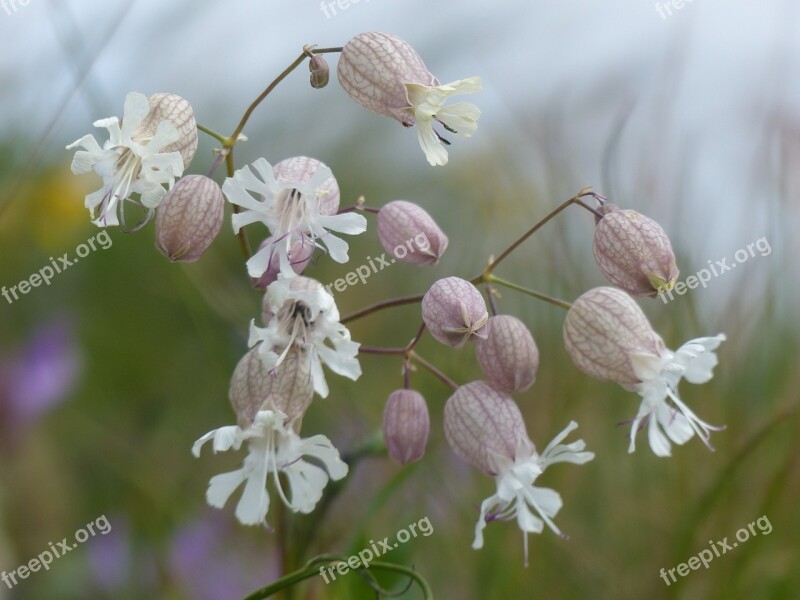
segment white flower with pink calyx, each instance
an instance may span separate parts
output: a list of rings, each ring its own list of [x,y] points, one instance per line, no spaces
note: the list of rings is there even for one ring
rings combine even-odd
[[[103,227],[119,225],[121,218],[124,226],[124,202],[129,201],[138,204],[148,210],[144,223],[148,221],[166,193],[165,185],[170,188],[192,160],[197,147],[197,129],[191,106],[186,100],[173,94],[159,93],[149,97],[133,91],[126,96],[122,121],[117,116],[95,121],[93,126],[107,128],[110,139],[101,147],[93,135],[87,135],[69,145],[66,149],[83,148],[75,153],[72,163],[72,172],[76,174],[95,172],[103,178],[103,187],[85,197],[85,206],[89,209],[94,224]],[[138,193],[138,201],[131,197]]]
[[[344,263],[348,261],[348,243],[330,233],[335,232],[353,235],[366,231],[366,220],[363,215],[352,213],[336,214],[339,207],[339,187],[329,168],[318,160],[306,157],[295,157],[279,162],[274,168],[263,158],[256,160],[252,166],[256,173],[248,166],[237,171],[232,178],[227,178],[222,189],[230,202],[246,210],[232,216],[234,232],[251,223],[262,222],[271,232],[272,243],[263,247],[246,262],[250,277],[260,278],[267,270],[274,255],[278,254],[281,273],[288,277],[296,275],[292,267],[290,254],[293,246],[299,240],[326,249],[335,262]]]
[[[483,531],[488,523],[495,520],[515,520],[523,533],[525,564],[528,564],[528,533],[542,533],[545,523],[557,536],[566,537],[552,520],[562,507],[561,497],[555,490],[533,486],[535,481],[550,465],[560,462],[583,464],[594,458],[594,453],[585,451],[585,444],[582,439],[566,445],[560,443],[578,425],[573,421],[549,443],[541,454],[537,453],[534,445],[528,436],[521,413],[512,399],[487,382],[477,381],[459,387],[446,403],[444,413],[444,429],[449,445],[461,458],[495,479],[497,492],[482,502],[479,518],[475,528],[474,549],[483,548]]]
[[[577,299],[569,310],[564,325],[564,339],[566,348],[576,366],[593,378],[616,382],[626,389],[637,392],[642,398],[640,408],[631,425],[629,452],[635,452],[635,436],[641,426],[648,425],[648,439],[654,454],[664,457],[671,455],[671,442],[681,446],[696,434],[709,449],[713,450],[709,439],[711,431],[718,431],[725,428],[710,425],[699,418],[679,397],[677,388],[682,378],[694,384],[707,383],[713,376],[712,370],[718,363],[715,351],[725,338],[724,334],[691,340],[683,345],[675,352],[667,349],[661,337],[655,332],[639,306],[625,291],[609,287],[599,287],[588,291]]]
[[[202,446],[212,440],[214,452],[240,449],[243,443],[247,442],[249,452],[241,469],[211,477],[206,495],[209,505],[221,509],[242,482],[245,486],[235,512],[237,518],[243,525],[257,525],[265,523],[271,499],[265,485],[271,474],[279,496],[290,511],[302,513],[312,512],[329,480],[339,480],[346,476],[349,467],[341,459],[338,451],[324,435],[317,435],[303,439],[295,432],[287,415],[279,410],[260,410],[249,426],[226,426],[209,432],[196,441],[192,449],[194,456],[199,457]],[[280,476],[282,472],[289,487],[284,491]],[[306,461],[305,457],[313,458],[313,462]]]
[[[282,363],[291,349],[298,347],[304,350],[310,365],[310,375],[315,391],[322,397],[328,396],[328,388],[322,367],[323,363],[336,373],[354,380],[360,377],[361,369],[357,356],[360,344],[351,340],[350,332],[340,321],[340,316],[333,298],[318,281],[304,276],[289,278],[282,277],[269,285],[263,298],[263,315],[265,327],[256,327],[254,320],[251,324],[249,346],[256,346],[267,370],[272,371]]]
[[[418,54],[407,42],[392,34],[376,32],[358,34],[344,45],[337,67],[338,79],[343,88],[355,101],[375,113],[395,119],[406,127],[417,126],[419,141],[429,163],[434,166],[445,165],[449,158],[444,145],[450,145],[433,127],[435,120],[449,133],[470,137],[476,131],[480,110],[474,104],[462,102],[444,106],[450,96],[476,93],[482,90],[480,77],[472,77],[443,85],[431,74]]]

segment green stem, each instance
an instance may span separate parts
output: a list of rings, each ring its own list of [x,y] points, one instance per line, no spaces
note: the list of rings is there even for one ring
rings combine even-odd
[[[401,297],[377,303],[355,312],[345,317],[341,321],[343,324],[363,317],[386,308],[408,304],[420,303],[425,294],[420,295]]]
[[[434,365],[422,357],[411,349],[407,354],[409,358],[418,363],[429,371],[444,383],[454,390],[458,389],[458,385]]]
[[[488,283],[493,283],[524,293],[533,297],[568,310],[571,308],[571,304],[567,302],[547,295],[518,285],[504,280],[490,274],[483,275],[485,281]]]
[[[313,559],[304,567],[277,580],[267,586],[248,595],[244,600],[262,600],[283,589],[315,576],[321,576],[320,565],[336,563],[347,563],[347,557],[343,557],[331,555],[322,555]],[[359,571],[365,571],[374,570],[394,572],[409,577],[419,586],[423,593],[425,600],[432,600],[433,596],[431,588],[425,579],[418,573],[414,569],[391,563],[378,561],[370,563],[368,567],[357,569]]]
[[[488,275],[506,258],[531,236],[543,226],[568,207],[586,196],[592,196],[594,195],[589,188],[584,188],[574,196],[559,206],[538,222],[530,229],[515,241],[485,268],[482,280],[486,281],[486,275]]]
[[[228,139],[223,135],[216,132],[211,129],[204,126],[198,123],[197,124],[197,129],[202,132],[214,138],[219,141],[224,145],[228,144]]]
[[[255,110],[277,86],[293,71],[308,58],[314,54],[319,54],[341,52],[342,47],[335,47],[333,48],[311,49],[311,50],[304,48],[303,52],[274,80],[265,89],[251,104],[246,111],[233,133],[228,140],[229,147],[233,147],[237,141],[245,126]]]
[[[245,232],[244,228],[240,228],[237,235],[246,261],[252,256],[252,252],[250,244]],[[233,147],[231,146],[225,150],[227,153],[225,157],[226,166],[228,177],[233,177],[235,173],[235,165],[233,155]],[[238,205],[231,203],[232,208],[234,213],[240,213],[240,208]]]

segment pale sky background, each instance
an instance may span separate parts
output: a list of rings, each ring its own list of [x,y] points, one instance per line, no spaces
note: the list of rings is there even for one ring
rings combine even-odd
[[[549,0],[500,2],[400,0],[363,0],[327,19],[318,1],[169,1],[31,0],[10,15],[0,7],[0,134],[25,141],[18,160],[23,164],[58,112],[64,110],[44,147],[45,156],[69,159],[62,147],[90,130],[92,120],[120,113],[127,91],[173,91],[191,100],[199,119],[228,133],[251,99],[298,54],[304,42],[336,47],[363,30],[394,32],[413,44],[442,82],[478,75],[483,78],[485,92],[471,98],[484,112],[474,139],[456,141],[449,165],[494,157],[498,179],[512,175],[533,182],[556,178],[554,202],[563,200],[587,183],[660,220],[690,260],[682,265],[683,277],[767,234],[772,242],[773,256],[757,259],[772,270],[796,267],[789,256],[796,256],[799,178],[780,156],[800,157],[800,6],[794,0],[693,0],[664,20],[649,0]],[[357,124],[366,122],[374,133],[356,147],[345,148],[370,170],[387,164],[403,181],[413,169],[428,169],[412,133],[364,111],[347,98],[334,79],[324,91],[309,90],[305,66],[272,96],[264,113],[258,113],[247,129],[253,139],[268,129],[281,137],[281,156],[251,143],[238,157],[250,159],[263,155],[274,161],[294,154],[329,155],[341,150],[336,142]],[[718,294],[759,289],[755,261],[714,284]],[[76,89],[82,68],[89,71]],[[294,127],[300,135],[284,135]]]

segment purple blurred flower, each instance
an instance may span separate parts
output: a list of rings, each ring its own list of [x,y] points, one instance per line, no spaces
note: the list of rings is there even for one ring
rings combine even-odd
[[[81,370],[81,362],[72,326],[65,320],[58,320],[44,325],[37,329],[18,351],[0,359],[0,412],[3,418],[3,429],[8,433],[33,424],[49,410],[65,400],[74,387]]]

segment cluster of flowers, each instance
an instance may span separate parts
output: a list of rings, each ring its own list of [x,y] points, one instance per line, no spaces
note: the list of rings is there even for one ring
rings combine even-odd
[[[300,437],[302,419],[315,394],[326,398],[328,389],[323,367],[354,381],[360,377],[359,346],[342,323],[334,298],[315,279],[302,275],[317,249],[339,263],[348,262],[348,243],[335,234],[356,235],[366,231],[368,221],[356,210],[340,210],[339,185],[328,167],[314,158],[292,157],[272,165],[262,158],[232,174],[221,187],[208,175],[183,175],[197,148],[197,127],[190,104],[174,94],[128,94],[122,119],[103,119],[94,124],[109,130],[109,140],[101,147],[91,134],[75,142],[74,172],[100,174],[104,187],[86,197],[86,205],[98,227],[123,224],[126,202],[147,210],[140,228],[155,215],[157,248],[172,261],[196,261],[221,230],[226,200],[233,205],[233,232],[259,222],[270,231],[245,267],[255,286],[264,291],[261,327],[251,322],[249,347],[232,376],[229,396],[239,423],[208,432],[193,445],[195,456],[209,440],[215,452],[249,447],[241,469],[212,477],[206,494],[210,505],[221,508],[241,484],[245,484],[235,515],[244,525],[264,524],[269,507],[267,480],[271,477],[281,500],[294,512],[312,512],[329,480],[345,478],[349,468],[326,436]],[[539,353],[532,334],[520,320],[510,315],[490,316],[482,294],[472,283],[452,276],[435,282],[422,299],[422,319],[433,338],[454,349],[473,341],[484,378],[458,387],[444,405],[445,438],[459,456],[496,480],[497,492],[482,503],[473,546],[480,549],[487,522],[515,518],[523,533],[540,533],[545,525],[562,536],[553,521],[563,502],[557,492],[533,484],[549,465],[559,462],[585,463],[594,457],[582,440],[561,444],[577,424],[572,421],[540,454],[528,436],[520,410],[510,395],[529,389],[537,375]],[[634,451],[636,431],[647,423],[650,446],[658,456],[670,455],[670,441],[682,445],[695,434],[708,446],[711,426],[699,419],[679,398],[677,388],[682,377],[695,384],[709,380],[716,361],[714,351],[725,336],[693,340],[672,353],[654,331],[632,296],[651,296],[674,285],[678,273],[669,240],[659,225],[641,214],[605,203],[598,209],[594,251],[598,265],[614,286],[590,289],[571,305],[564,326],[564,343],[576,366],[594,378],[613,381],[643,398],[630,430],[630,451]],[[365,32],[343,46],[336,71],[342,88],[363,107],[418,129],[419,142],[430,165],[445,165],[448,142],[433,126],[438,123],[448,132],[469,136],[475,132],[480,110],[468,102],[445,106],[448,96],[480,91],[480,79],[470,78],[441,86],[409,44],[390,34]],[[423,456],[429,433],[429,413],[424,397],[407,386],[389,395],[382,426],[390,456],[403,464]],[[377,233],[386,251],[422,232],[430,242],[427,250],[399,259],[418,267],[437,263],[449,240],[426,211],[409,201],[394,201],[377,212]],[[323,55],[310,55],[311,86],[324,87],[330,77]]]

